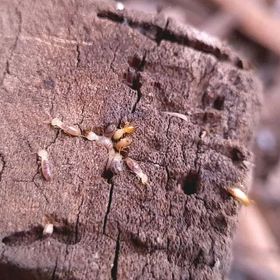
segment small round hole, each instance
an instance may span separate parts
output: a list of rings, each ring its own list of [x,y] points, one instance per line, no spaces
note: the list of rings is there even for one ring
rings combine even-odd
[[[191,195],[197,193],[199,190],[200,182],[200,178],[199,174],[193,171],[192,170],[189,174],[182,179],[181,185],[183,192],[187,195]]]

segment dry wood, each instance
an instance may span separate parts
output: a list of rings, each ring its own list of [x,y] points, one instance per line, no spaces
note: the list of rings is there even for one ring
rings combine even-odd
[[[158,16],[116,11],[115,2],[109,5],[96,1],[24,1],[20,2],[7,0],[0,3],[1,28],[0,61],[1,76],[0,101],[1,136],[0,145],[0,239],[0,276],[5,279],[222,279],[228,271],[231,257],[232,234],[236,225],[239,206],[226,192],[226,188],[243,180],[248,171],[243,162],[251,160],[250,145],[259,105],[259,85],[251,72],[244,70],[242,60],[227,47],[207,35],[186,26],[179,26],[172,21]],[[84,131],[91,130],[97,133],[111,124],[118,126],[126,121],[132,122],[136,128],[129,154],[140,166],[149,179],[146,187],[127,169],[114,176],[105,172],[109,154],[106,148],[80,137],[71,137],[50,126],[45,121],[55,117],[79,127]],[[40,147],[46,149],[52,162],[53,179],[49,182],[43,181],[39,172],[36,153]],[[43,235],[42,217],[49,214],[56,220],[52,235]],[[189,116],[187,121],[176,117],[163,115],[162,111],[175,112]]]

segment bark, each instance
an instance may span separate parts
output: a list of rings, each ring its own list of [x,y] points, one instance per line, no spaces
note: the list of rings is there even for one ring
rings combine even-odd
[[[232,239],[240,206],[226,193],[226,187],[243,182],[249,171],[248,164],[252,159],[250,145],[259,105],[259,84],[250,70],[246,70],[243,61],[227,47],[218,41],[187,26],[181,26],[158,15],[150,15],[116,10],[114,4],[92,1],[1,1],[0,87],[0,125],[1,129],[0,152],[0,215],[1,219],[0,236],[0,279],[223,279],[229,269]],[[97,132],[111,123],[118,125],[128,120],[137,127],[128,155],[138,162],[149,177],[149,183],[146,187],[128,170],[110,178],[104,172],[108,156],[106,149],[84,139],[70,137],[53,128],[47,123],[55,116],[68,123],[79,125],[81,129],[92,129]],[[41,147],[47,149],[53,172],[53,181],[45,182],[40,172],[36,154]],[[55,216],[58,222],[53,235],[48,238],[42,237],[42,217],[47,214]],[[183,120],[162,112],[174,112],[184,114],[189,120]]]

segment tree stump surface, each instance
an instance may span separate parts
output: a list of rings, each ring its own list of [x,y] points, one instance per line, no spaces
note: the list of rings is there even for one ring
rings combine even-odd
[[[218,41],[187,26],[182,26],[159,15],[146,15],[129,11],[117,11],[114,4],[95,1],[3,1],[0,5],[1,22],[0,27],[0,94],[1,139],[0,146],[0,257],[0,279],[78,279],[224,279],[230,266],[232,237],[236,226],[240,205],[229,196],[225,189],[245,181],[249,171],[248,162],[252,161],[250,145],[259,107],[260,86],[253,73],[245,67],[243,61],[227,47]],[[55,116],[68,123],[98,132],[111,123],[118,125],[126,121],[132,122],[137,127],[128,155],[139,163],[148,176],[149,184],[145,187],[128,169],[109,180],[104,172],[108,157],[106,149],[82,138],[69,137],[48,124]],[[40,172],[36,153],[42,148],[48,149],[54,179],[49,182],[44,181]],[[42,217],[47,214],[54,215],[61,224],[49,238],[42,238]],[[188,118],[184,120],[162,112],[173,112],[183,114]]]

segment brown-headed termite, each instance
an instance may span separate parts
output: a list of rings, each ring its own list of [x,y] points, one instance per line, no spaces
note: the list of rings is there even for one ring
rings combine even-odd
[[[248,206],[254,203],[254,201],[249,198],[241,189],[234,187],[228,187],[227,190],[232,197],[241,203],[246,206]]]
[[[128,137],[124,137],[126,138],[123,138],[114,144],[115,149],[120,152],[124,150],[130,146],[132,142],[132,139]]]
[[[106,169],[110,171],[114,174],[117,174],[123,171],[123,159],[121,154],[116,152],[113,149],[109,151],[109,157],[107,163]]]
[[[66,134],[72,136],[77,137],[81,136],[81,132],[80,128],[73,126],[71,126],[67,125],[60,120],[61,119],[55,118],[53,120],[52,118],[51,125],[54,127],[59,128]]]
[[[41,163],[41,170],[42,174],[46,181],[50,181],[52,176],[51,175],[50,165],[48,157],[48,152],[44,149],[40,149],[37,154],[40,159]]]
[[[131,134],[135,131],[135,127],[128,122],[126,122],[124,126],[124,127],[121,128],[116,130],[114,134],[113,135],[113,140],[117,141],[119,140],[127,134]]]
[[[125,162],[129,169],[138,177],[139,177],[142,183],[142,184],[146,185],[148,183],[148,179],[147,175],[143,172],[139,164],[134,160],[128,157],[125,160]]]

